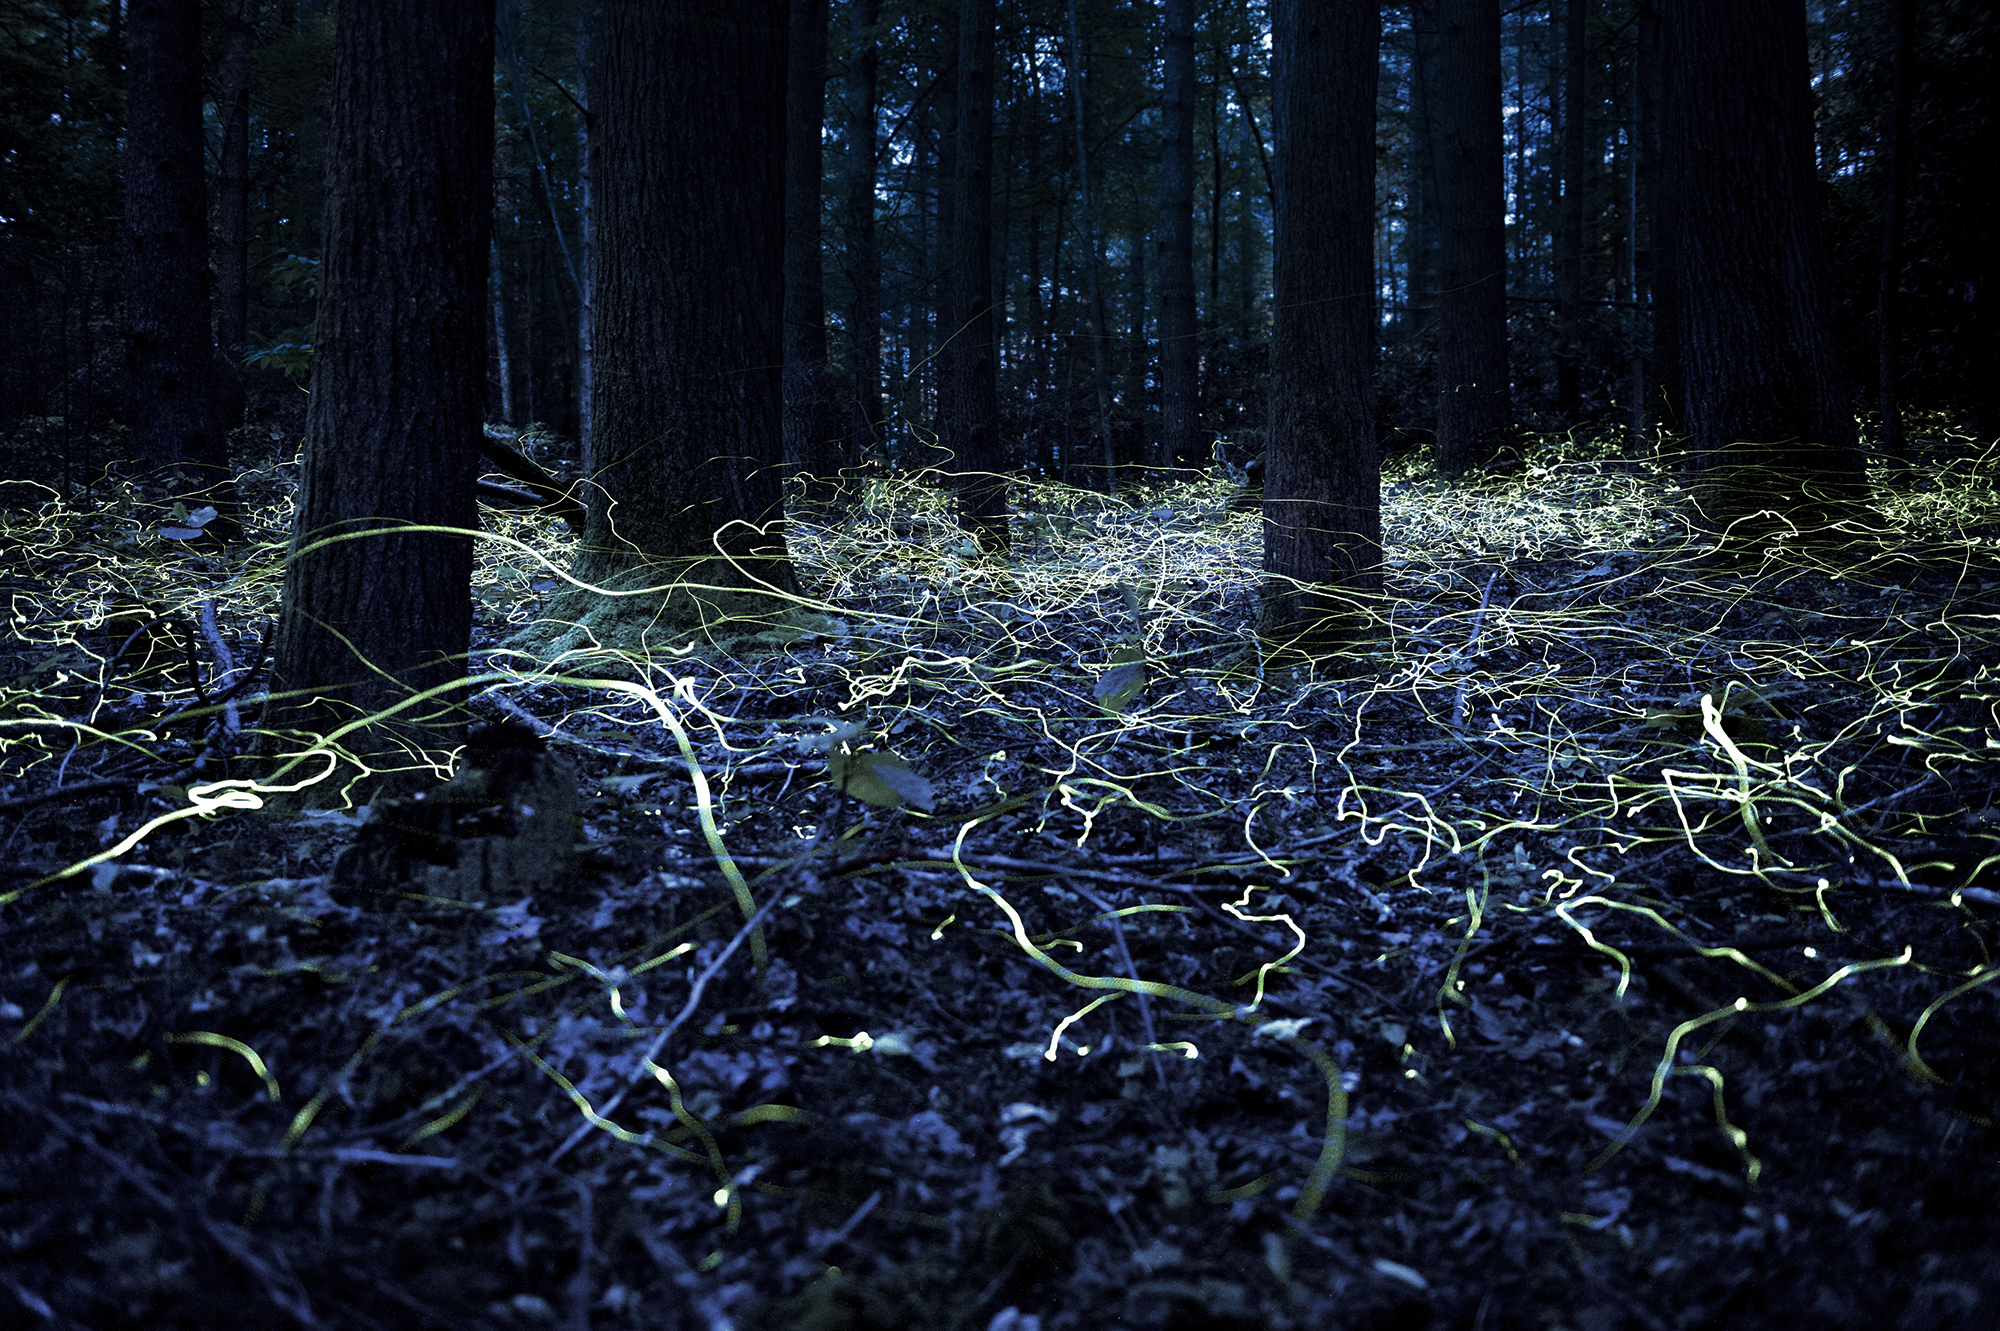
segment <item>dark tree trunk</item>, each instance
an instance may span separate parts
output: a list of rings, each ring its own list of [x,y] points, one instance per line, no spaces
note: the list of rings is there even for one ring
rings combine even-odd
[[[1332,6],[1309,0],[1278,0],[1273,9],[1275,182],[1277,187],[1269,429],[1264,499],[1263,630],[1278,637],[1352,641],[1362,632],[1365,607],[1381,590],[1380,482],[1373,379],[1375,332],[1372,310],[1376,89],[1381,10],[1375,0]]]
[[[223,11],[224,33],[218,112],[221,131],[217,176],[215,277],[216,281],[215,338],[217,353],[217,422],[225,431],[242,423],[245,407],[243,365],[247,336],[249,213],[249,114],[248,81],[259,1],[255,0],[228,0]]]
[[[1413,306],[1412,337],[1423,340],[1435,333],[1440,237],[1432,87],[1436,81],[1439,34],[1438,0],[1412,0],[1411,181],[1412,221],[1410,231],[1411,259],[1410,296]]]
[[[1886,0],[1891,20],[1889,125],[1880,137],[1885,179],[1881,210],[1882,233],[1877,306],[1878,392],[1882,452],[1898,467],[1908,464],[1908,446],[1901,415],[1895,350],[1908,174],[1908,136],[1911,96],[1911,23],[1914,0]]]
[[[592,471],[595,398],[594,316],[597,259],[595,187],[598,147],[592,109],[596,83],[596,54],[591,38],[602,26],[602,0],[583,0],[577,15],[577,94],[579,106],[577,158],[577,176],[579,252],[578,260],[577,385],[578,438],[585,471]]]
[[[1647,295],[1651,387],[1646,405],[1646,416],[1655,423],[1654,437],[1656,444],[1665,431],[1680,429],[1680,388],[1673,308],[1670,257],[1672,196],[1664,165],[1662,138],[1664,91],[1663,31],[1658,0],[1638,0],[1636,28],[1635,77],[1639,121],[1640,205],[1645,213],[1647,246],[1640,256],[1641,280]]]
[[[1441,215],[1441,241],[1438,314],[1438,405],[1435,453],[1438,469],[1450,476],[1484,464],[1504,440],[1511,414],[1507,359],[1505,214],[1499,0],[1440,0],[1437,76],[1431,87],[1432,142]]]
[[[202,109],[199,0],[133,0],[127,18],[128,70],[125,226],[128,262],[125,287],[130,419],[137,457],[156,468],[179,468],[205,487],[219,483],[227,471],[227,439],[217,404],[210,298]]]
[[[783,435],[785,468],[809,500],[822,501],[830,496],[838,462],[834,454],[837,437],[836,404],[829,379],[820,216],[822,188],[822,132],[825,102],[828,0],[790,0],[790,50],[788,59],[783,363],[784,397]]]
[[[1673,181],[1672,272],[1683,411],[1695,467],[1708,472],[1710,516],[1718,520],[1768,505],[1795,513],[1860,496],[1864,474],[1830,333],[1815,170],[1804,0],[1677,0],[1664,8],[1667,72],[1664,140]]]
[[[992,177],[994,98],[994,0],[960,0],[959,16],[957,123],[954,187],[955,200],[950,279],[955,287],[951,305],[957,320],[946,362],[947,378],[943,415],[945,444],[952,457],[952,469],[960,474],[958,499],[961,518],[985,551],[1005,555],[1009,542],[1004,450],[999,433],[997,379],[997,332],[992,283]]]
[[[1101,239],[1090,174],[1084,80],[1087,57],[1076,0],[1068,0],[1067,10],[1069,43],[1066,76],[1074,113],[1079,209],[1088,286],[1087,313],[1106,493],[1118,494],[1115,445],[1111,415],[1111,394],[1102,281]]]
[[[880,452],[883,412],[880,380],[882,354],[880,258],[875,228],[876,142],[878,48],[875,31],[879,0],[851,0],[852,47],[847,84],[847,191],[845,207],[845,259],[851,296],[847,320],[849,359],[854,380],[849,425],[849,461],[855,465]]]
[[[1588,175],[1588,117],[1585,110],[1587,0],[1565,0],[1563,34],[1564,47],[1561,127],[1562,193],[1558,245],[1559,268],[1556,412],[1564,424],[1576,425],[1581,414],[1581,374],[1584,274],[1584,207]]]
[[[785,96],[788,35],[788,0],[709,0],[662,6],[647,0],[606,0],[596,51],[592,119],[599,141],[596,205],[593,466],[580,575],[592,582],[636,576],[659,584],[705,560],[704,576],[743,585],[749,575],[787,591],[795,584],[784,546],[781,482]],[[733,567],[712,565],[719,545]]]
[[[1162,146],[1159,201],[1159,322],[1162,425],[1161,462],[1170,467],[1194,467],[1205,461],[1200,446],[1200,358],[1193,263],[1194,117],[1195,73],[1193,0],[1164,0]]]
[[[395,532],[401,526],[475,527],[474,481],[482,422],[484,319],[492,197],[494,16],[492,0],[341,0],[326,155],[324,242],[303,472],[277,636],[273,690],[305,690],[282,714],[284,725],[321,736],[463,677],[470,640],[472,543],[469,535]],[[410,769],[408,747],[440,754],[462,736],[462,713],[450,692],[418,703],[341,742],[377,767]]]
[[[926,281],[930,289],[935,342],[931,367],[933,397],[929,436],[922,451],[925,466],[951,468],[951,456],[945,445],[944,402],[949,361],[955,353],[960,318],[955,307],[956,284],[950,269],[953,260],[957,202],[956,187],[958,139],[958,7],[952,3],[941,17],[938,40],[943,51],[931,118],[935,173],[931,181],[935,192],[936,222],[926,263]]]

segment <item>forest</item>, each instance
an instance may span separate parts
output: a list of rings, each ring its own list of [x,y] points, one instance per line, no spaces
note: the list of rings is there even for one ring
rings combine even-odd
[[[762,1331],[1620,1331],[2000,1325],[2000,959],[2000,241],[1981,181],[2000,159],[2000,23],[1969,0],[0,0],[0,800],[0,1326]]]

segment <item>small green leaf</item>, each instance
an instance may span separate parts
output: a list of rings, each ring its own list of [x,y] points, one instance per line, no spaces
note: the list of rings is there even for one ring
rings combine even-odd
[[[910,770],[906,762],[894,753],[863,752],[856,754],[833,753],[828,755],[828,777],[848,795],[880,807],[895,808],[907,803],[929,813],[935,806],[934,788],[930,782]]]
[[[1148,682],[1144,660],[1140,659],[1117,664],[1098,679],[1093,688],[1093,697],[1108,711],[1120,711],[1138,695]],[[1133,649],[1120,650],[1121,657]]]

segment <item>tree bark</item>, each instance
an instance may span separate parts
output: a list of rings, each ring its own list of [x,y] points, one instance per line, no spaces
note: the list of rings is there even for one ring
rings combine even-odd
[[[1581,377],[1584,271],[1584,207],[1588,176],[1588,118],[1585,111],[1587,0],[1565,0],[1563,28],[1563,80],[1561,126],[1562,195],[1558,237],[1559,281],[1556,406],[1558,416],[1566,425],[1577,425],[1581,412]]]
[[[227,0],[223,10],[224,36],[217,114],[221,129],[217,174],[215,278],[216,282],[215,327],[218,425],[226,432],[242,422],[245,408],[243,359],[247,342],[249,147],[249,72],[260,0]]]
[[[494,16],[492,0],[341,0],[326,154],[324,244],[303,472],[277,635],[273,693],[295,691],[280,724],[307,734],[333,737],[352,722],[370,719],[367,729],[338,740],[392,786],[463,735],[462,713],[451,691],[413,702],[423,690],[446,688],[465,674],[470,634],[471,536],[400,528],[431,525],[466,532],[477,524],[473,484],[482,425],[484,322],[492,197]]]
[[[1664,10],[1667,68],[1664,140],[1673,181],[1672,274],[1684,418],[1694,466],[1707,473],[1704,501],[1717,522],[1767,506],[1792,514],[1837,507],[1863,494],[1863,467],[1830,332],[1819,214],[1803,0],[1676,0]]]
[[[847,193],[844,213],[845,259],[851,296],[846,323],[853,385],[849,431],[849,462],[856,466],[882,450],[881,360],[882,354],[880,257],[875,227],[877,80],[879,53],[875,30],[879,0],[851,0],[851,49],[847,85]]]
[[[1908,138],[1911,98],[1911,23],[1914,0],[1886,0],[1891,22],[1889,125],[1880,136],[1885,179],[1881,207],[1881,243],[1877,308],[1878,404],[1881,449],[1897,468],[1909,464],[1908,444],[1900,412],[1900,397],[1895,353],[1908,177]]]
[[[992,177],[994,98],[994,0],[961,0],[959,14],[958,83],[951,274],[954,291],[951,303],[957,322],[948,345],[944,435],[958,481],[958,505],[961,518],[984,551],[1004,556],[1009,547],[1005,451],[1000,440],[997,381],[997,327],[992,284]]]
[[[1376,87],[1381,12],[1377,0],[1330,6],[1311,0],[1278,0],[1273,9],[1275,182],[1277,187],[1269,437],[1265,484],[1262,631],[1281,638],[1352,642],[1363,634],[1367,610],[1381,588],[1380,481],[1373,380],[1375,333],[1371,292],[1373,265]]]
[[[1440,291],[1438,309],[1438,404],[1435,454],[1438,470],[1450,476],[1484,464],[1504,440],[1511,413],[1507,357],[1505,204],[1501,94],[1500,10],[1498,0],[1441,0],[1437,71],[1429,103],[1435,119],[1431,136],[1441,215]]]
[[[132,0],[126,26],[128,69],[125,228],[127,251],[125,318],[132,441],[140,458],[155,468],[186,470],[204,487],[217,485],[227,473],[227,438],[217,403],[210,298],[202,106],[199,0]]]
[[[1111,415],[1110,375],[1107,360],[1105,306],[1102,289],[1102,258],[1098,216],[1091,184],[1084,83],[1084,71],[1087,61],[1076,0],[1067,0],[1069,46],[1066,79],[1073,103],[1080,221],[1082,225],[1088,292],[1088,319],[1106,494],[1118,494],[1115,444]]]
[[[1162,146],[1159,197],[1159,330],[1162,424],[1161,461],[1172,468],[1196,467],[1206,460],[1200,445],[1200,355],[1193,262],[1194,118],[1195,72],[1193,0],[1164,0]]]
[[[783,363],[783,438],[785,469],[806,499],[818,502],[831,497],[838,461],[834,454],[837,438],[836,405],[829,380],[821,230],[822,140],[825,107],[828,0],[790,0],[790,50],[788,59]]]
[[[672,582],[698,565],[708,581],[791,590],[795,580],[784,549],[781,476],[785,101],[788,23],[787,0],[706,0],[664,7],[647,0],[605,0],[591,116],[600,141],[596,190],[593,466],[579,576],[588,581]]]

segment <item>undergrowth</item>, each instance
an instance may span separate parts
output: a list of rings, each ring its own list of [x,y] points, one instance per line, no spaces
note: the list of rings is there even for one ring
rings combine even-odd
[[[0,538],[13,630],[0,714],[7,878],[0,884],[1,1299],[25,1325],[766,1328],[1415,1327],[1982,1326],[2000,1315],[1988,1208],[1999,1180],[1993,934],[2000,893],[2000,506],[1993,452],[1939,436],[1920,485],[1878,475],[1873,510],[1830,533],[1774,531],[1718,551],[1669,469],[1555,441],[1512,472],[1452,486],[1409,464],[1384,479],[1388,594],[1371,640],[1343,659],[1267,663],[1253,634],[1261,528],[1219,479],[1105,495],[1017,485],[1012,560],[981,557],[938,490],[888,477],[789,534],[809,613],[728,653],[676,644],[533,659],[510,648],[569,566],[554,522],[487,511],[471,709],[577,790],[556,861],[530,890],[428,867],[379,808],[272,817],[231,757],[254,731],[291,485],[282,465],[242,477],[261,545],[205,551],[199,512],[128,489],[95,506],[15,483]]]

